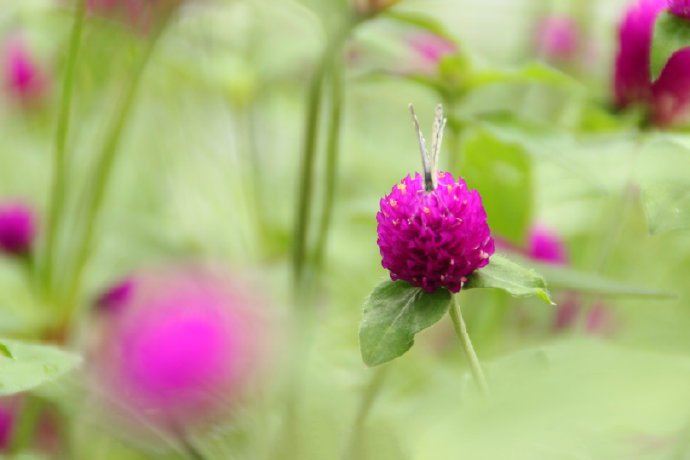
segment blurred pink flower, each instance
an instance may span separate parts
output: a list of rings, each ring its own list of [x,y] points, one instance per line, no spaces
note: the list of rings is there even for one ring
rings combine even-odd
[[[575,58],[579,48],[581,38],[578,24],[575,20],[565,15],[551,15],[541,19],[537,25],[534,39],[537,52],[546,59],[552,61],[565,61]]]
[[[568,259],[565,245],[561,238],[556,233],[545,226],[536,223],[530,230],[528,238],[528,244],[527,255],[533,259],[542,262],[559,265],[566,264]]]
[[[555,331],[560,332],[568,329],[574,326],[576,323],[581,310],[580,300],[578,295],[573,293],[567,293],[562,300],[558,302],[558,306],[554,317],[553,326]]]
[[[121,280],[100,295],[96,302],[97,307],[104,311],[113,312],[121,311],[132,297],[134,293],[135,281],[133,277],[128,277]]]
[[[35,238],[36,226],[34,214],[28,206],[20,202],[5,202],[0,204],[0,251],[14,255],[22,255],[26,254],[30,251]]]
[[[597,302],[587,314],[585,327],[587,332],[594,335],[610,335],[615,332],[616,327],[615,320],[610,309],[602,302]]]
[[[9,447],[15,422],[15,404],[13,404],[11,399],[2,398],[4,399],[0,403],[0,451],[4,451]]]
[[[690,19],[690,0],[668,0],[669,9],[671,13],[685,18]]]
[[[103,383],[118,399],[144,417],[166,424],[189,423],[218,415],[243,396],[262,367],[266,340],[266,324],[259,312],[263,305],[253,296],[247,294],[244,287],[208,270],[178,269],[161,273],[136,276],[136,289],[127,296],[113,296],[124,303],[109,316],[98,358]]]
[[[90,12],[105,17],[122,21],[134,29],[140,32],[145,33],[149,31],[154,21],[159,19],[177,7],[183,0],[87,0],[87,7]]]
[[[675,52],[667,62],[656,82],[651,79],[650,62],[653,28],[657,16],[669,6],[666,0],[638,0],[635,4],[628,8],[619,29],[619,46],[615,66],[614,79],[615,103],[620,109],[633,105],[640,105],[647,108],[650,121],[659,126],[669,126],[684,121],[690,108],[690,49],[686,48]]]
[[[10,96],[17,101],[24,104],[34,104],[40,101],[45,94],[48,84],[48,78],[39,67],[29,50],[26,43],[19,37],[12,37],[6,41],[4,48],[3,59],[3,74],[4,84]]]
[[[450,40],[441,36],[429,33],[413,35],[409,40],[409,44],[411,48],[421,59],[426,66],[435,68],[444,56],[457,52],[457,46]]]

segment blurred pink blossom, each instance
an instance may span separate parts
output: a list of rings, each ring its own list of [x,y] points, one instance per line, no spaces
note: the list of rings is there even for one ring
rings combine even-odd
[[[570,17],[565,15],[551,15],[541,19],[537,25],[534,39],[537,52],[546,59],[552,61],[567,61],[575,58],[580,46],[580,34],[579,27],[576,21]]]
[[[542,262],[559,265],[566,264],[568,259],[565,245],[561,238],[554,231],[543,225],[537,224],[530,229],[528,240],[528,244],[527,255],[533,259]]]
[[[411,37],[408,42],[412,50],[419,56],[426,66],[437,66],[440,60],[445,56],[457,52],[457,46],[450,40],[435,34],[427,33],[420,33]]]
[[[7,39],[4,47],[3,58],[3,78],[6,89],[11,98],[23,104],[32,105],[38,103],[44,96],[48,86],[48,78],[39,67],[34,56],[33,56],[24,40],[17,36]]]
[[[101,381],[116,398],[146,418],[165,424],[189,423],[218,415],[244,396],[264,364],[267,336],[265,317],[260,312],[263,304],[243,286],[210,270],[185,268],[136,275],[136,290],[129,290],[127,296],[113,296],[122,303],[108,315],[97,359]]]

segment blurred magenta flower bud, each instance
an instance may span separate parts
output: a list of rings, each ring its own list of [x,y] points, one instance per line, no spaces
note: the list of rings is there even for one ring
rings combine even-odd
[[[450,173],[439,171],[437,188],[426,192],[423,176],[418,173],[413,177],[407,176],[380,201],[380,210],[377,214],[378,243],[384,268],[388,269],[392,280],[404,280],[431,293],[442,286],[455,293],[459,291],[471,273],[487,265],[495,249],[487,221],[487,217],[479,193],[475,190],[469,190],[462,177],[456,181]]]
[[[27,105],[32,105],[38,103],[44,97],[48,84],[48,78],[39,67],[35,59],[24,40],[17,36],[7,39],[4,47],[3,58],[3,78],[6,89],[11,98],[20,103]]]
[[[581,308],[579,296],[571,293],[565,296],[563,300],[558,302],[558,306],[554,317],[553,326],[555,331],[560,332],[568,329],[575,325],[579,316]]]
[[[409,45],[411,48],[420,59],[424,68],[432,71],[436,69],[441,59],[446,56],[457,52],[457,47],[455,43],[448,39],[432,33],[421,33],[413,36],[409,39]]]
[[[528,238],[528,246],[527,255],[531,258],[535,260],[551,264],[561,265],[567,263],[567,253],[565,245],[559,236],[554,232],[545,226],[537,224],[531,228]]]
[[[14,255],[24,255],[30,252],[35,238],[36,227],[34,214],[28,206],[20,202],[6,202],[0,204],[0,251]]]
[[[587,332],[594,335],[610,335],[614,333],[616,329],[616,322],[611,310],[602,302],[597,302],[587,314],[585,327]]]
[[[135,281],[133,277],[128,277],[119,281],[100,295],[96,302],[96,305],[100,310],[108,312],[116,312],[121,311],[133,296],[135,287]]]
[[[136,280],[121,283],[104,296],[113,305],[120,302],[117,308],[109,311],[96,360],[101,380],[114,397],[143,417],[167,426],[197,422],[220,416],[234,403],[246,395],[266,362],[267,321],[260,310],[265,306],[243,286],[207,269],[186,269],[136,275]]]
[[[690,0],[668,0],[669,11],[673,14],[679,16],[683,17],[690,20]]]
[[[576,21],[572,18],[566,15],[552,15],[541,18],[537,25],[534,39],[536,51],[544,58],[549,61],[567,61],[575,58],[580,47],[581,40],[579,27]]]
[[[16,405],[14,398],[3,398],[0,401],[0,452],[6,451],[10,444],[12,438],[13,430],[15,426]]]
[[[619,46],[615,66],[614,79],[615,103],[620,109],[635,105],[644,107],[647,111],[650,122],[658,126],[670,126],[686,120],[690,106],[690,50],[686,48],[675,52],[667,62],[656,81],[652,81],[650,62],[654,23],[658,15],[668,7],[667,0],[638,0],[627,10],[619,29]]]
[[[90,12],[101,16],[121,21],[138,31],[142,33],[147,33],[153,24],[159,21],[179,6],[182,0],[87,0],[87,7]]]

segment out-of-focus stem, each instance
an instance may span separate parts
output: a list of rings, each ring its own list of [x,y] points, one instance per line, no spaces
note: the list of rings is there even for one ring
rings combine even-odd
[[[163,32],[171,16],[166,16],[150,38],[128,85],[121,103],[117,109],[115,118],[108,133],[91,181],[86,203],[83,233],[77,247],[73,274],[66,293],[63,305],[62,327],[69,325],[77,305],[83,279],[84,271],[89,258],[103,202],[122,135],[135,102],[144,71]]]
[[[336,56],[331,69],[331,76],[330,80],[331,90],[330,124],[326,150],[326,167],[324,181],[324,194],[321,218],[314,258],[314,265],[318,271],[323,262],[331,226],[337,183],[337,170],[340,145],[341,122],[343,106],[343,65],[340,56]]]
[[[450,307],[449,311],[454,327],[456,334],[460,340],[461,345],[469,363],[471,371],[475,381],[479,387],[482,394],[488,400],[490,395],[488,385],[477,356],[471,341],[461,312],[458,295],[453,295],[453,302]]]
[[[26,394],[21,409],[17,415],[18,419],[16,425],[12,431],[12,436],[10,446],[10,452],[15,454],[21,452],[29,446],[31,441],[34,436],[36,429],[36,425],[38,421],[43,405],[42,401],[30,394]]]
[[[342,46],[349,37],[352,30],[363,18],[355,16],[346,20],[342,29],[331,38],[324,50],[310,83],[306,114],[304,150],[303,148],[299,177],[298,203],[297,207],[294,230],[294,240],[292,260],[293,284],[295,291],[295,297],[299,297],[299,293],[303,288],[304,271],[307,260],[308,229],[313,199],[313,188],[314,170],[318,140],[319,115],[323,99],[323,90],[325,79],[332,67],[335,59],[341,59]]]
[[[342,456],[342,460],[356,460],[362,457],[361,453],[365,424],[373,406],[374,402],[380,393],[380,390],[387,374],[387,370],[389,366],[383,366],[374,370],[370,380],[362,393],[362,397],[352,428],[349,439]]]
[[[46,234],[45,253],[43,263],[40,268],[43,288],[49,292],[52,288],[53,266],[56,252],[58,227],[60,217],[64,209],[67,179],[67,156],[66,147],[70,124],[70,118],[73,96],[76,68],[81,42],[86,10],[86,0],[77,0],[77,7],[69,41],[64,79],[62,85],[54,148],[54,159],[52,183],[50,189]]]

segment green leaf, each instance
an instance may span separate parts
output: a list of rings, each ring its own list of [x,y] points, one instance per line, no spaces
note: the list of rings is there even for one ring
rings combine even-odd
[[[494,254],[491,258],[489,264],[485,267],[474,272],[469,278],[463,289],[480,288],[494,288],[503,290],[515,297],[525,297],[536,296],[548,303],[554,304],[547,289],[545,280],[536,271],[521,266],[498,254]]]
[[[512,143],[483,128],[479,128],[466,136],[462,146],[462,172],[469,187],[477,189],[481,195],[492,231],[515,244],[522,244],[532,219],[532,211],[533,179],[531,158],[523,146],[517,143]]]
[[[387,280],[376,287],[365,302],[363,316],[359,332],[361,353],[364,361],[368,366],[380,365],[402,355],[412,347],[415,334],[438,322],[448,310],[451,299],[451,293],[445,289],[438,289],[430,294],[420,288],[414,287],[403,281],[394,281]]]
[[[540,264],[535,264],[536,268],[546,279],[550,288],[554,290],[568,290],[604,296],[649,298],[656,299],[669,299],[677,297],[674,293],[667,291],[634,286],[616,281],[607,279],[595,274],[582,272],[559,266]]]
[[[582,89],[581,83],[564,73],[542,63],[530,63],[522,67],[515,69],[489,69],[475,72],[468,78],[467,83],[469,89],[476,89],[487,85],[504,84],[525,84],[536,83],[548,86],[558,87],[568,89]]]
[[[690,22],[687,20],[674,15],[668,12],[663,12],[657,18],[654,29],[650,63],[652,79],[657,80],[667,62],[674,53],[679,50],[686,47],[690,47]]]
[[[32,389],[46,382],[54,380],[76,367],[80,361],[80,357],[52,346],[33,344],[7,339],[0,339],[0,349],[4,350],[0,357],[0,397]]]

